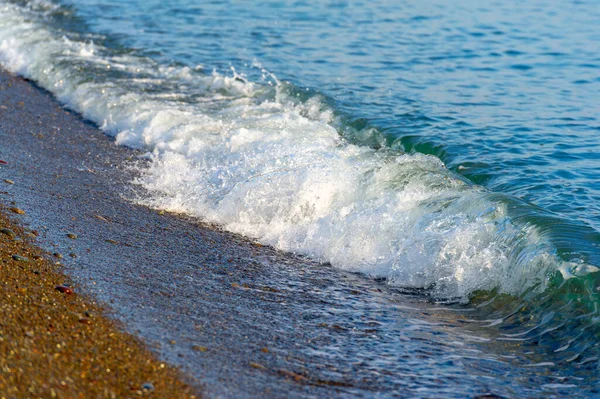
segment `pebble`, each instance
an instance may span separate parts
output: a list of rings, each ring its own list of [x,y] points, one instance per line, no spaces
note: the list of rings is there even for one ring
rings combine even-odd
[[[25,262],[29,262],[29,259],[20,255],[17,254],[13,254],[15,255],[12,255],[12,259],[16,260],[17,261]]]
[[[10,185],[14,184],[14,181],[9,179],[4,179],[4,182],[8,184],[12,184]]]
[[[17,214],[25,214],[25,210],[24,212],[22,209],[15,207],[11,207],[9,210],[14,213]]]
[[[144,392],[149,392],[154,391],[154,387],[152,383],[147,382],[143,384],[142,387],[141,387]]]
[[[209,349],[207,347],[196,345],[194,345],[190,348],[195,351],[205,352]]]
[[[110,222],[109,220],[104,217],[100,215],[94,215],[94,217],[105,222]]]
[[[78,238],[78,236],[77,235],[72,233],[68,233],[66,236],[69,238],[74,240]]]
[[[53,254],[54,257],[59,259],[63,257],[62,256],[60,253],[56,252]]]
[[[64,285],[59,285],[55,287],[55,289],[63,293],[68,294],[73,294],[73,291],[71,287]]]
[[[6,228],[2,228],[1,230],[0,228],[0,233],[4,234],[11,238],[11,239],[15,239],[16,238],[16,234],[15,232],[11,230]]]
[[[266,367],[258,363],[250,361],[249,364],[252,367],[258,369],[265,370],[266,368]]]
[[[294,372],[282,369],[281,370],[280,368],[279,373],[284,375],[285,376],[293,379],[298,382],[299,382],[307,380],[307,378],[301,375]]]

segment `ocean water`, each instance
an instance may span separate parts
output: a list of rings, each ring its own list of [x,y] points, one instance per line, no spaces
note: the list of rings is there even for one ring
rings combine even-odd
[[[496,329],[500,339],[534,346],[542,361],[535,365],[549,367],[558,382],[546,384],[546,391],[577,388],[582,395],[594,396],[600,353],[598,337],[598,267],[600,263],[600,35],[600,5],[591,1],[457,3],[446,1],[402,2],[332,2],[272,1],[261,3],[217,1],[27,1],[0,1],[0,62],[4,67],[32,79],[99,126],[119,144],[144,151],[147,161],[130,165],[141,170],[136,182],[148,193],[136,201],[160,209],[189,214],[278,249],[305,255],[343,270],[356,272],[448,307],[465,307]]]

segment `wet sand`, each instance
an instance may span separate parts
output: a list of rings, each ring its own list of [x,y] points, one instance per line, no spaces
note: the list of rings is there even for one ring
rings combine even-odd
[[[406,295],[379,282],[263,246],[187,217],[165,213],[134,204],[137,197],[145,193],[131,183],[137,174],[132,166],[142,161],[140,152],[120,147],[90,123],[65,108],[47,92],[18,77],[0,71],[0,158],[8,163],[0,166],[0,203],[22,209],[25,214],[12,214],[15,221],[38,233],[34,243],[49,253],[60,253],[63,270],[71,279],[76,295],[69,297],[54,291],[55,280],[39,292],[58,303],[85,293],[106,306],[109,317],[128,333],[140,338],[160,361],[181,367],[188,376],[184,381],[201,388],[204,396],[229,398],[280,397],[472,397],[492,391],[501,393],[510,388],[501,380],[478,378],[479,371],[511,348],[500,347],[490,352],[477,342],[488,342],[487,330],[468,332],[484,337],[476,341],[463,337],[468,314],[459,309],[446,310],[419,296]],[[78,322],[83,310],[77,310],[72,324],[88,329],[94,326]],[[472,356],[473,351],[485,353],[480,359]],[[66,346],[80,354],[78,344]]]

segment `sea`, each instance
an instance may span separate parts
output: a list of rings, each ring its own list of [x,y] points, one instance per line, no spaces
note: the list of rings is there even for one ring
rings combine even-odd
[[[304,0],[232,1],[0,0],[0,65],[35,82],[138,156],[136,179],[130,183],[147,193],[135,200],[141,205],[188,215],[282,251],[300,255],[340,271],[376,281],[439,307],[468,309],[498,340],[513,345],[514,353],[471,375],[498,378],[497,385],[516,385],[505,397],[599,397],[600,337],[600,51],[600,3],[590,0],[474,1]]]

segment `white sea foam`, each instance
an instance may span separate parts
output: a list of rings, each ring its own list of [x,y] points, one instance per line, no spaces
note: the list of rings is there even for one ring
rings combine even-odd
[[[504,292],[517,294],[533,286],[543,290],[548,273],[559,268],[551,246],[538,235],[534,226],[517,226],[507,213],[506,206],[480,187],[474,186],[448,171],[438,158],[418,154],[410,155],[358,146],[345,141],[332,126],[333,113],[316,98],[299,104],[288,99],[281,87],[250,82],[234,73],[231,77],[215,73],[206,75],[184,67],[165,67],[142,57],[119,55],[89,41],[63,37],[46,26],[36,12],[0,2],[0,60],[5,67],[33,79],[116,138],[117,143],[150,151],[152,161],[138,180],[152,195],[141,202],[163,209],[192,214],[281,249],[306,254],[347,270],[358,271],[373,276],[386,277],[391,284],[430,289],[439,297],[466,298],[475,290],[497,288]]]

